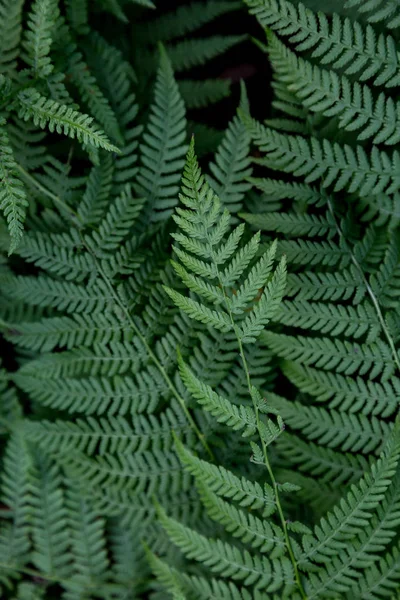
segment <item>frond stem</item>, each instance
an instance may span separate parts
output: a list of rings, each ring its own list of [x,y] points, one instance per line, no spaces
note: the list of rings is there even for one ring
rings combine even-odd
[[[307,596],[304,590],[301,580],[296,560],[291,543],[286,521],[284,516],[280,498],[278,486],[269,460],[267,448],[261,432],[261,425],[259,409],[253,395],[252,390],[251,378],[243,347],[229,304],[225,288],[222,281],[217,261],[216,260],[213,247],[208,237],[208,231],[204,227],[204,232],[208,242],[210,255],[216,270],[218,281],[224,296],[225,306],[227,311],[238,343],[240,355],[245,373],[248,390],[256,417],[256,424],[263,451],[264,462],[272,483],[274,491],[276,504],[285,538],[286,545],[293,568],[297,585],[301,596],[303,600],[307,600]]]

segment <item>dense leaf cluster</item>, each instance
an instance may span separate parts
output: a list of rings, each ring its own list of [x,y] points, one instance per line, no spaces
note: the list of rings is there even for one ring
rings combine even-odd
[[[5,358],[0,373],[0,594],[4,599],[204,600],[331,599],[374,600],[400,597],[400,422],[397,416],[400,392],[400,214],[399,1],[350,0],[337,10],[292,0],[200,1],[182,3],[174,12],[159,9],[149,0],[0,0],[0,273],[1,287],[0,322]],[[230,93],[228,80],[192,74],[245,38],[222,27],[224,15],[247,10],[261,25],[258,45],[273,69],[273,102],[267,121],[257,122],[243,84],[237,111],[223,133],[196,119],[196,109],[211,107]],[[221,34],[207,35],[208,24],[221,23]]]

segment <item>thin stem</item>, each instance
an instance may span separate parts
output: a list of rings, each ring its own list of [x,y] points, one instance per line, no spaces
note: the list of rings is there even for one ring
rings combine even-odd
[[[328,198],[328,206],[335,223],[339,235],[347,247],[353,263],[356,267],[360,274],[366,287],[367,292],[373,304],[383,331],[392,353],[394,361],[399,372],[400,372],[400,362],[398,354],[396,350],[395,343],[386,324],[379,302],[370,285],[361,266],[357,260],[357,259],[351,250],[344,235],[338,222],[331,202]]]
[[[267,446],[261,432],[261,425],[259,409],[252,392],[252,387],[251,378],[241,339],[239,335],[229,303],[225,288],[220,274],[218,262],[216,260],[213,247],[208,237],[208,230],[204,228],[205,237],[208,241],[210,255],[216,270],[219,284],[223,293],[225,305],[227,311],[238,343],[240,355],[245,373],[248,390],[256,417],[256,425],[262,447],[264,462],[272,483],[274,491],[276,504],[281,523],[285,538],[286,545],[294,571],[296,581],[301,597],[305,600],[307,599],[301,580],[295,556],[293,551],[289,534],[280,499],[278,486],[268,457]]]
[[[167,386],[180,405],[190,425],[212,461],[216,460],[203,434],[200,430],[193,418],[187,406],[185,401],[179,393],[169,376],[155,354],[151,349],[147,341],[140,331],[132,318],[128,309],[115,290],[109,279],[104,272],[95,254],[87,245],[81,235],[82,242],[87,251],[93,256],[99,273],[112,295],[115,301],[124,313],[131,327],[146,349],[149,357],[163,376]],[[80,217],[74,210],[62,201],[60,197],[54,194],[46,188],[19,165],[18,169],[31,184],[54,201],[62,206],[70,215],[74,225],[80,222]]]

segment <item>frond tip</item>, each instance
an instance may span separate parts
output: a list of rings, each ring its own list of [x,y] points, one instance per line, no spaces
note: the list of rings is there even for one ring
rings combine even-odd
[[[192,138],[183,175],[180,199],[185,208],[178,207],[173,217],[181,231],[172,235],[175,241],[174,250],[179,261],[171,261],[175,271],[190,291],[206,302],[201,302],[165,286],[165,290],[177,306],[190,317],[223,332],[233,331],[242,343],[254,343],[266,325],[277,312],[286,284],[286,267],[284,256],[273,273],[272,270],[277,247],[274,242],[258,259],[260,235],[256,233],[245,245],[239,246],[244,233],[244,225],[239,225],[230,233],[230,212],[222,209],[220,200],[202,175],[194,150],[194,139]]]

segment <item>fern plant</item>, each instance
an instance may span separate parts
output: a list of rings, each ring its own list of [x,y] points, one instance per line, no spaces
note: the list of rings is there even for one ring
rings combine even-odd
[[[262,123],[252,118],[253,106],[242,84],[240,106],[223,133],[196,121],[196,110],[222,100],[230,90],[226,81],[208,76],[209,60],[245,39],[222,32],[208,38],[201,28],[242,8],[235,2],[187,2],[174,12],[158,12],[150,0],[36,0],[28,4],[0,0],[0,200],[4,215],[0,222],[1,331],[4,339],[3,366],[0,371],[0,587],[4,599],[224,599],[228,600],[396,598],[399,590],[400,426],[398,418],[399,376],[399,176],[397,87],[399,82],[396,3],[352,1],[316,14],[313,1],[247,0],[246,4],[265,30],[267,40],[256,42],[267,55],[273,70],[271,115]]]

